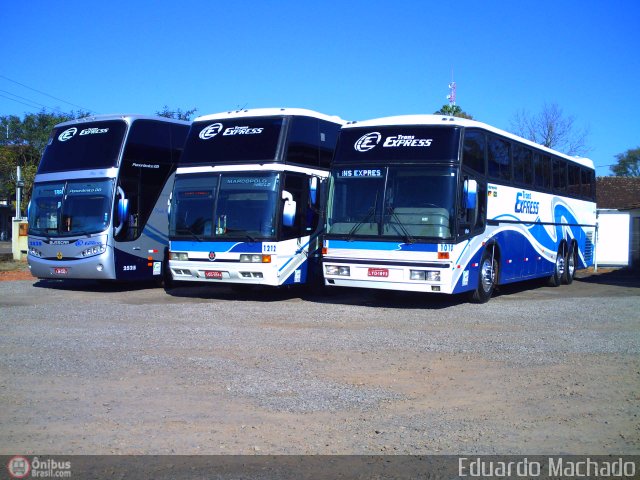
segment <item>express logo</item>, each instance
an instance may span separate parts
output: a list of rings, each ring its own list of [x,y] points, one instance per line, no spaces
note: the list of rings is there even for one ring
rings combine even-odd
[[[216,136],[222,130],[223,126],[221,123],[216,123],[208,126],[201,130],[199,134],[199,138],[203,140],[207,140]]]
[[[381,134],[378,132],[372,132],[362,136],[355,142],[354,147],[356,151],[362,152],[366,152],[372,149],[380,142],[381,138]]]
[[[66,141],[74,137],[76,134],[78,130],[75,126],[64,131],[58,136],[58,140],[62,142]]]
[[[216,257],[216,256],[215,252],[209,252],[208,257],[210,261],[214,261]]]

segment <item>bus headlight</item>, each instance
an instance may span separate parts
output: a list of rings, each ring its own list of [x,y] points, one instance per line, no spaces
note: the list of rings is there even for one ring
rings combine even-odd
[[[413,280],[420,281],[424,281],[426,277],[425,274],[427,272],[420,270],[410,270],[410,279]]]
[[[440,275],[440,271],[434,271],[414,270],[410,270],[410,280],[421,281],[439,282],[441,277]]]
[[[325,271],[327,275],[350,276],[350,267],[346,266],[325,265]]]
[[[271,255],[251,254],[241,254],[239,259],[241,263],[271,263]]]
[[[240,256],[240,263],[271,263],[271,255],[261,255],[257,253],[241,253]]]
[[[86,249],[80,253],[83,257],[87,257],[101,254],[105,252],[107,248],[103,245],[98,245],[100,246],[96,246]]]
[[[171,251],[170,253],[169,251],[169,259],[172,260],[184,261],[188,261],[188,254],[184,252],[175,252]]]
[[[35,257],[41,258],[42,257],[42,253],[38,250],[32,247],[30,247],[29,250],[29,254]]]

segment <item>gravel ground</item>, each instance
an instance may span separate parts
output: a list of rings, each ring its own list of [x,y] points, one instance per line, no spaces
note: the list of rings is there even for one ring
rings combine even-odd
[[[469,304],[458,298],[357,290],[338,290],[328,297],[297,291],[260,291],[239,295],[226,288],[181,287],[165,292],[158,288],[27,280],[0,282],[0,426],[0,453],[81,454],[433,454],[640,454],[640,278],[636,275],[613,272],[580,278],[571,285],[551,289],[532,282],[506,288],[486,305]]]

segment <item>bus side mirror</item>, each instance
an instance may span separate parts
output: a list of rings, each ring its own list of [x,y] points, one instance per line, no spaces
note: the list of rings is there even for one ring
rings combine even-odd
[[[465,208],[469,210],[476,209],[477,205],[477,191],[478,189],[476,180],[466,179],[464,182],[464,196]]]
[[[114,234],[117,236],[123,228],[128,217],[128,212],[129,206],[128,199],[126,199],[123,189],[120,187],[117,188],[117,193],[119,197],[117,205],[117,215],[118,225],[116,226]]]
[[[283,210],[283,226],[288,227],[292,227],[295,223],[295,217],[297,205],[293,198],[291,193],[283,190],[282,195],[282,200],[284,201]]]
[[[315,206],[317,201],[318,182],[318,178],[316,177],[312,177],[309,181],[310,203]]]

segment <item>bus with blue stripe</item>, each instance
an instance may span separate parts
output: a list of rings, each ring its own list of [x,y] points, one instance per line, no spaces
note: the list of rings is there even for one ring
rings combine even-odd
[[[345,122],[339,118],[304,109],[266,108],[226,112],[199,117],[194,120],[177,170],[170,208],[170,270],[174,281],[255,286],[278,286],[308,283],[313,278],[322,283],[319,259],[320,243],[329,169],[339,130]]]
[[[155,280],[161,283],[167,276],[168,244],[167,207],[175,171],[189,128],[188,122],[159,117],[139,115],[99,115],[57,124],[53,129],[36,173],[28,214],[28,262],[31,273],[36,277],[44,279],[78,279],[134,281]]]
[[[486,302],[500,285],[536,278],[546,278],[551,286],[572,283],[577,269],[587,268],[593,264],[596,217],[594,168],[592,160],[568,156],[480,122],[438,115],[409,115],[349,123],[342,128],[331,171],[323,249],[323,273],[326,285],[451,294],[465,293],[476,303]]]

